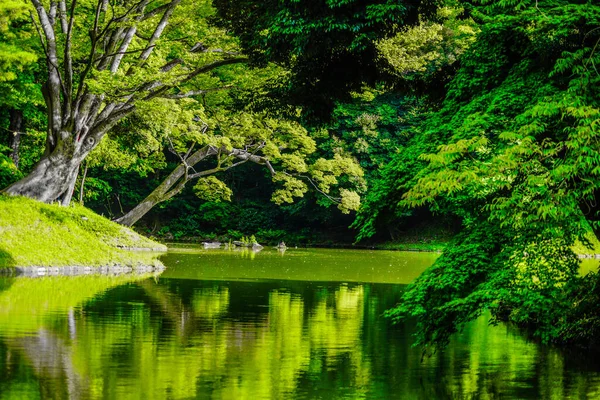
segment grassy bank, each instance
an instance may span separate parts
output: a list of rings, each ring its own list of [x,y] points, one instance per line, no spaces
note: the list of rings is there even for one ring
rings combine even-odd
[[[29,266],[88,266],[93,267],[114,265],[118,264],[132,266],[143,264],[152,265],[156,263],[156,253],[140,251],[131,251],[130,249],[166,251],[166,247],[142,236],[129,229],[112,222],[79,205],[68,207],[46,204],[20,197],[0,196],[0,267]]]

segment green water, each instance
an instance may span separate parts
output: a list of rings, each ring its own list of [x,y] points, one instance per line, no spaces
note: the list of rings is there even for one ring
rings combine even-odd
[[[600,398],[600,366],[583,355],[566,355],[557,350],[528,342],[520,334],[504,327],[489,327],[483,317],[468,326],[444,352],[422,360],[420,349],[411,348],[412,323],[393,326],[380,314],[398,302],[405,285],[435,260],[437,254],[335,250],[289,250],[282,254],[269,248],[257,254],[183,248],[171,252],[162,259],[169,268],[160,276],[0,278],[0,399],[191,399],[283,399],[287,398],[348,399],[389,399],[502,398],[527,399]]]

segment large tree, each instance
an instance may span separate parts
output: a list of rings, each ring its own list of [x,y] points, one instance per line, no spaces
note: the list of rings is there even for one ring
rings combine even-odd
[[[9,194],[25,196],[47,202],[61,200],[65,205],[70,202],[80,164],[116,123],[134,112],[140,102],[148,102],[158,98],[184,98],[202,93],[204,89],[197,85],[201,76],[223,66],[247,61],[234,51],[235,44],[221,31],[206,25],[207,16],[213,13],[209,3],[203,1],[169,0],[73,0],[53,1],[31,0],[33,20],[42,44],[47,68],[47,80],[42,88],[47,110],[48,128],[45,152],[40,161],[27,176],[4,190]]]

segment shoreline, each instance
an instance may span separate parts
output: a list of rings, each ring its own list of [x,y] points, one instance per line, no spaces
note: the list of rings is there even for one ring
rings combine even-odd
[[[437,242],[430,244],[398,243],[392,244],[387,243],[370,245],[358,245],[342,243],[328,244],[323,244],[315,243],[299,245],[288,245],[287,249],[302,248],[346,249],[351,250],[367,250],[390,251],[428,252],[437,253],[441,253],[448,243],[444,242]],[[172,240],[163,242],[169,250],[173,247],[169,245],[178,245],[198,247],[203,247],[203,241],[181,240],[177,241]],[[266,248],[275,247],[277,246],[268,244],[260,244]],[[206,242],[210,242],[208,239]]]
[[[155,265],[137,265],[133,266],[127,265],[117,265],[93,267],[87,266],[69,266],[53,267],[37,266],[15,267],[0,268],[0,276],[7,277],[13,276],[26,277],[63,276],[100,275],[109,275],[114,276],[118,275],[158,273],[163,272],[167,268],[160,261]]]

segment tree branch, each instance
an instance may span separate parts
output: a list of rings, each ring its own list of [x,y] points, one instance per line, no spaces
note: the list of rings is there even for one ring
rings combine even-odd
[[[104,0],[98,0],[97,3],[95,17],[92,31],[90,31],[91,47],[86,66],[80,77],[76,97],[76,103],[81,103],[81,97],[83,94],[85,85],[85,81],[94,64],[94,60],[96,52],[97,47],[98,35],[98,29],[99,25],[100,17],[102,10],[105,5]]]
[[[160,71],[163,72],[168,72],[176,66],[183,63],[183,60],[180,58],[176,58],[170,61],[162,67],[161,67]]]
[[[230,168],[223,168],[217,167],[211,169],[192,174],[188,176],[188,180],[190,180],[205,176],[216,174],[216,173],[225,171]],[[245,162],[246,161],[238,163],[241,164]]]
[[[172,0],[169,4],[164,13],[160,21],[156,27],[148,43],[145,51],[141,55],[138,63],[138,67],[144,64],[151,54],[155,46],[156,41],[159,39],[167,25],[168,21],[174,10],[181,1],[182,0]],[[128,72],[128,74],[134,70],[130,69]]]
[[[203,73],[213,70],[222,66],[233,64],[246,62],[249,59],[245,58],[235,58],[220,60],[200,67],[191,73],[184,76],[178,83],[184,83]],[[157,89],[152,91],[142,98],[146,101],[159,97],[163,97],[170,98],[167,96],[161,96],[174,87],[174,85],[165,85],[159,81],[145,83],[139,91],[143,90],[148,91],[153,89]],[[192,94],[185,97],[188,97],[194,94]]]
[[[315,189],[318,192],[327,198],[334,203],[338,204],[341,203],[341,198],[333,197],[321,190],[315,182],[309,176],[298,174],[290,174],[286,172],[283,173],[289,176],[301,178],[307,180]]]
[[[66,32],[64,55],[65,81],[64,83],[66,92],[63,99],[63,118],[66,119],[71,115],[71,107],[73,84],[73,71],[71,51],[72,34],[74,21],[74,14],[77,0],[72,0],[69,19]],[[62,16],[62,9],[61,12],[61,25],[64,18]],[[64,0],[60,3],[64,5]]]
[[[240,63],[244,63],[248,61],[248,58],[244,57],[239,57],[237,58],[228,58],[221,60],[216,61],[198,68],[192,72],[188,74],[179,82],[183,83],[188,81],[203,73],[211,71],[217,68],[222,66]]]
[[[40,38],[40,43],[44,52],[45,57],[47,58],[49,57],[45,37],[42,32],[40,27],[37,23],[32,13],[30,13],[30,17],[33,24],[38,34],[39,40]]]
[[[184,175],[179,181],[175,187],[169,191],[163,194],[161,201],[164,201],[168,200],[174,196],[182,191],[189,179],[188,169],[186,168],[185,167]]]
[[[91,146],[95,146],[102,138],[105,133],[110,129],[119,121],[123,118],[132,113],[135,109],[135,105],[131,104],[130,105],[123,107],[111,112],[109,116],[103,119],[98,119],[93,127],[89,131],[85,138],[81,138],[87,140],[93,139],[88,145]]]
[[[62,115],[60,97],[60,93],[63,88],[58,68],[58,63],[55,32],[50,19],[45,9],[40,0],[31,0],[36,10],[40,24],[46,40],[48,72],[47,91],[47,105],[52,117],[49,125],[49,129],[56,133],[61,129]]]
[[[150,0],[142,0],[136,10],[140,15],[136,18],[135,23],[132,27],[129,28],[118,51],[115,55],[113,61],[111,65],[111,72],[114,73],[118,70],[122,59],[125,54],[127,54],[127,50],[134,36],[137,31],[137,24],[141,19],[143,12],[145,8],[148,4]]]
[[[142,51],[144,51],[144,49],[138,49],[134,50],[122,51],[106,54],[99,57],[95,60],[96,62],[101,60],[104,57],[111,57],[121,55],[133,54],[138,53]],[[111,66],[111,72],[115,73],[118,68],[118,64],[114,71],[113,70]]]
[[[53,28],[55,25],[56,21],[57,9],[57,5],[56,1],[50,1],[50,7],[48,15],[49,21]]]
[[[66,4],[66,0],[61,0],[59,3],[59,17],[61,25],[61,29],[64,34],[66,34],[68,29],[67,16]]]
[[[219,149],[222,151],[228,156],[232,156],[241,160],[243,160],[225,167],[218,166],[214,168],[188,175],[188,180],[194,179],[214,174],[218,172],[224,172],[250,161],[260,165],[266,166],[272,175],[277,173],[267,158],[254,154],[259,150],[265,146],[261,145],[252,153],[246,150],[238,149],[225,150],[224,148]]]
[[[214,88],[206,89],[195,90],[191,90],[187,92],[168,95],[162,96],[163,98],[170,99],[181,99],[190,97],[204,94],[217,91],[229,89],[229,88],[234,87],[231,85],[226,85],[226,86]]]
[[[168,3],[165,4],[154,9],[146,13],[141,19],[141,21],[144,21],[153,17],[161,13],[167,9],[172,4]]]
[[[103,30],[97,35],[96,40],[98,40],[109,32],[110,28],[113,23],[122,23],[111,31],[113,32],[104,41],[104,55],[99,60],[97,67],[100,70],[104,70],[108,65],[110,61],[110,57],[107,54],[116,52],[116,48],[119,42],[127,36],[124,33],[126,29],[121,24],[127,21],[127,17],[135,10],[141,13],[147,5],[149,0],[141,0],[134,4],[121,15],[117,17],[114,17],[114,9],[113,10],[113,16],[106,24]],[[110,8],[114,8],[112,2]],[[128,27],[128,31],[132,27]]]

